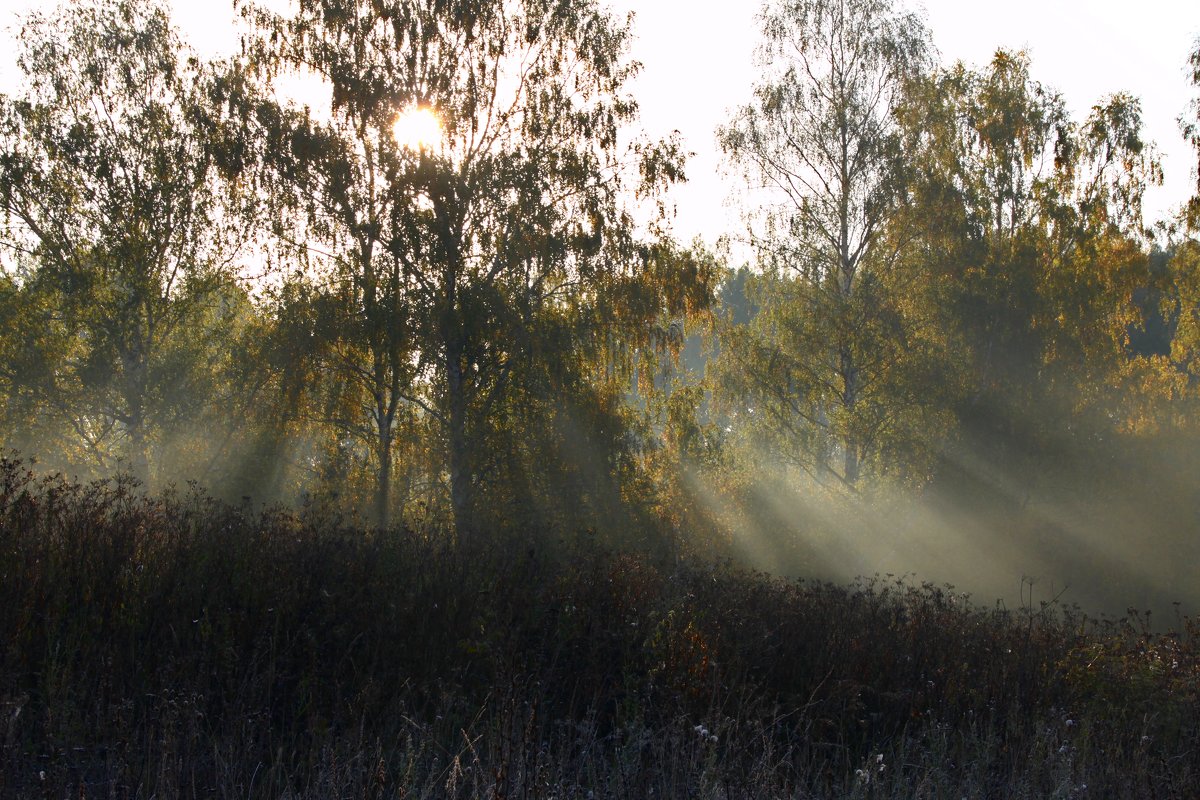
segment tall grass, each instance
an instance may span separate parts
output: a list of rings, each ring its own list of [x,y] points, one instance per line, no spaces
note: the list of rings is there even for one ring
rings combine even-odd
[[[784,581],[726,566],[607,553],[592,544],[556,549],[529,543],[553,537],[504,535],[476,548],[457,547],[435,531],[371,531],[215,502],[196,490],[147,499],[122,482],[83,486],[37,477],[15,460],[0,462],[0,797],[493,798],[1006,797],[1196,797],[1200,783],[1200,628],[1183,619],[1172,634],[1152,634],[1139,616],[1100,624],[1070,610],[981,608],[950,589],[883,578],[848,586]]]

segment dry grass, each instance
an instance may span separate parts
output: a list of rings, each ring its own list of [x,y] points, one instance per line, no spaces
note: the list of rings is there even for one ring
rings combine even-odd
[[[82,487],[35,477],[11,459],[0,468],[0,797],[307,798],[1195,797],[1200,781],[1200,629],[1183,619],[1174,634],[1151,634],[1137,617],[1101,624],[1057,607],[1015,612],[980,608],[947,589],[884,579],[846,587],[779,580],[726,567],[608,554],[595,547],[551,548],[506,536],[474,549],[452,547],[432,532],[349,530],[336,524],[222,505],[196,492],[147,500],[121,483]]]

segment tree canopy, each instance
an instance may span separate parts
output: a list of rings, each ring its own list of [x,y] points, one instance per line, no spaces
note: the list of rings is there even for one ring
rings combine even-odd
[[[239,1],[243,44],[235,57],[208,63],[186,47],[160,0],[82,0],[26,19],[21,38],[22,89],[0,105],[0,442],[43,456],[48,467],[100,477],[124,470],[152,488],[199,480],[227,497],[281,501],[309,512],[359,516],[382,528],[411,525],[476,540],[492,530],[595,532],[648,547],[733,547],[745,519],[789,532],[831,523],[797,515],[793,498],[859,501],[900,489],[921,501],[959,490],[964,506],[989,496],[1021,511],[1043,497],[1066,506],[1066,485],[1104,496],[1135,452],[1149,464],[1193,435],[1200,346],[1195,216],[1150,225],[1141,200],[1163,173],[1135,96],[1110,94],[1077,119],[1025,52],[1001,49],[985,65],[941,64],[923,19],[890,0],[769,0],[762,9],[759,83],[716,135],[745,221],[743,252],[676,241],[668,189],[685,179],[686,144],[677,136],[651,141],[639,129],[633,17],[619,18],[597,0],[299,0],[283,13]],[[287,96],[285,79],[302,74],[319,88],[307,106]],[[1181,130],[1200,149],[1193,109],[1186,110]]]
[[[142,480],[150,479],[149,450],[175,423],[195,420],[191,404],[204,402],[189,391],[208,357],[194,333],[203,316],[228,301],[222,292],[237,267],[238,246],[245,238],[232,187],[221,181],[207,138],[205,89],[215,74],[186,51],[163,9],[141,0],[122,0],[60,9],[57,13],[30,15],[21,30],[18,64],[27,81],[25,96],[0,98],[0,201],[9,275],[21,292],[11,341],[27,360],[8,375],[13,396],[38,403],[41,426],[70,426],[84,455],[104,470],[121,463]]]

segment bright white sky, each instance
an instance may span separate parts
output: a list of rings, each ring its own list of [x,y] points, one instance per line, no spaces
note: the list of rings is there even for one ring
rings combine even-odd
[[[987,62],[997,47],[1028,49],[1033,59],[1033,77],[1060,90],[1078,118],[1104,95],[1123,90],[1141,98],[1147,137],[1159,144],[1166,175],[1165,185],[1147,196],[1150,219],[1160,218],[1191,195],[1195,155],[1182,138],[1176,121],[1194,95],[1183,73],[1190,46],[1200,34],[1200,4],[1190,0],[1009,0],[984,4],[962,0],[909,0],[909,7],[924,11],[943,61]],[[726,204],[732,188],[722,175],[713,132],[737,106],[747,101],[754,81],[753,52],[757,42],[757,0],[724,2],[712,0],[607,0],[617,12],[635,11],[636,57],[645,67],[633,89],[641,104],[644,128],[652,136],[663,136],[678,128],[694,156],[688,170],[689,184],[675,191],[677,208],[676,231],[684,240],[699,235],[709,242],[740,229],[737,212]],[[225,0],[172,0],[177,25],[200,53],[216,57],[237,47],[232,6]],[[54,4],[35,0],[0,0],[0,91],[15,92],[18,78],[13,59],[16,14]],[[270,0],[269,5],[286,9],[287,0]]]

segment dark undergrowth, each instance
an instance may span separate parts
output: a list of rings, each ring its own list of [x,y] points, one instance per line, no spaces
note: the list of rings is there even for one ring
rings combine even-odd
[[[83,487],[36,478],[15,461],[1,461],[0,486],[0,798],[367,798],[1200,797],[1200,628],[1182,619],[1177,633],[1152,634],[1136,618],[1098,624],[1066,609],[983,609],[948,589],[884,579],[849,586],[784,581],[727,567],[608,554],[593,546],[551,549],[510,538],[471,548],[411,531],[371,532],[223,505],[196,493],[147,499],[119,483]]]

